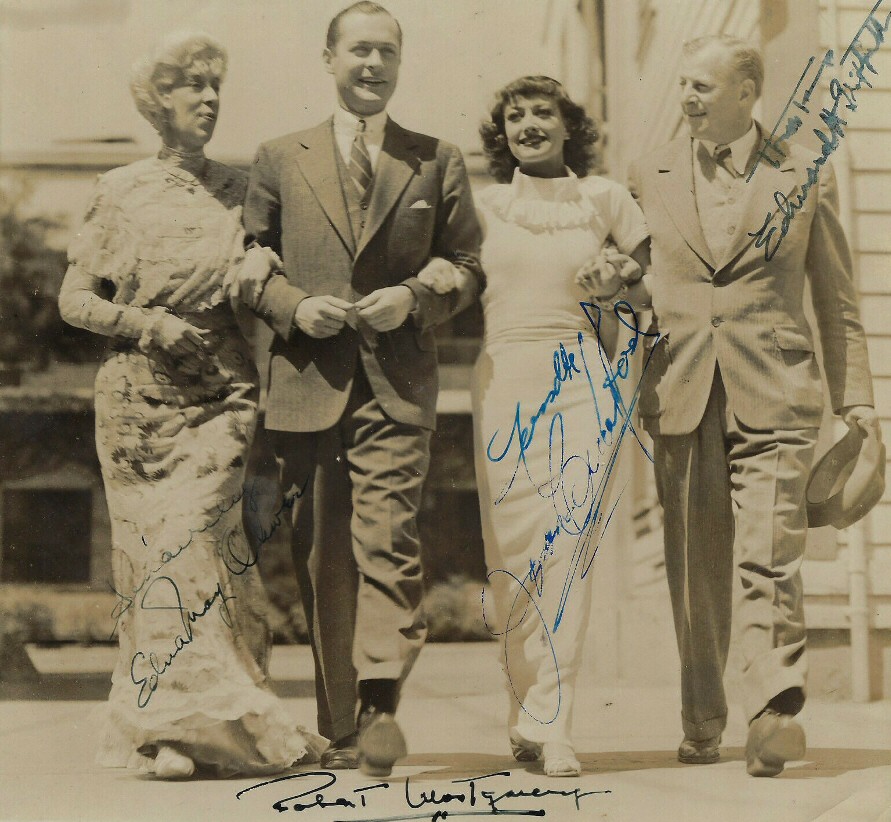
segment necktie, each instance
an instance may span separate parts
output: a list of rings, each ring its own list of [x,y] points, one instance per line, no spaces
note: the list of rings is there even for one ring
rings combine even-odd
[[[373,174],[371,159],[363,135],[366,124],[364,120],[360,119],[358,125],[358,129],[351,148],[349,167],[350,175],[361,197],[364,197],[371,182]]]
[[[734,178],[739,176],[737,171],[732,162],[732,154],[730,146],[726,145],[716,145],[713,157],[716,165],[723,168]]]

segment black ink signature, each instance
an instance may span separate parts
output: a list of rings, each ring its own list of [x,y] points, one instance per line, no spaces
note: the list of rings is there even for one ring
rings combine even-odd
[[[137,700],[138,707],[145,708],[159,684],[159,678],[164,675],[182,650],[193,641],[193,625],[208,614],[215,603],[219,601],[219,614],[224,623],[231,628],[232,622],[227,603],[236,596],[224,594],[222,583],[218,582],[211,596],[206,598],[200,610],[196,611],[190,610],[183,606],[179,588],[174,580],[167,576],[159,576],[152,581],[144,593],[140,607],[144,610],[173,610],[179,613],[183,627],[183,633],[176,636],[173,641],[174,648],[164,659],[153,651],[147,655],[139,649],[132,657],[130,670],[133,683],[140,688]],[[137,677],[137,664],[147,661],[152,670],[141,677]],[[152,594],[152,602],[146,602]]]
[[[191,546],[196,535],[206,532],[220,522],[223,516],[227,513],[236,505],[241,502],[245,495],[245,490],[244,488],[227,500],[218,503],[216,513],[199,529],[189,529],[187,539],[181,543],[175,550],[163,550],[160,555],[158,564],[155,568],[145,573],[140,583],[128,594],[116,590],[112,584],[111,589],[118,599],[111,615],[115,621],[109,639],[113,638],[121,618],[134,604],[136,597],[153,578],[158,573],[169,563],[175,559]],[[141,536],[143,545],[148,546],[145,536]]]
[[[799,187],[798,193],[790,200],[783,192],[775,191],[773,197],[776,209],[768,212],[760,228],[747,234],[755,239],[755,248],[764,248],[765,261],[770,261],[778,251],[796,215],[804,206],[812,187],[818,182],[820,173],[826,162],[839,147],[848,123],[840,114],[841,107],[854,113],[858,108],[857,94],[863,87],[874,88],[866,74],[878,75],[871,59],[885,41],[885,35],[891,25],[891,12],[888,11],[883,24],[874,15],[885,0],[878,0],[850,43],[839,61],[839,67],[849,68],[848,77],[856,80],[856,85],[834,78],[829,83],[829,93],[832,100],[831,108],[823,107],[819,115],[826,129],[812,129],[821,144],[821,153],[806,170],[806,179]],[[786,158],[783,143],[799,131],[804,122],[796,113],[788,117],[783,133],[777,136],[783,120],[792,106],[809,115],[810,99],[824,71],[835,64],[834,50],[828,50],[819,64],[814,77],[799,99],[798,94],[817,58],[810,58],[773,130],[767,139],[746,179],[750,180],[762,160],[777,169]],[[874,40],[872,48],[863,48],[860,38],[868,33]],[[849,59],[854,67],[845,66]],[[779,227],[774,223],[779,217]]]
[[[366,820],[366,822],[401,822],[425,819],[434,822],[454,817],[497,815],[545,817],[547,813],[544,808],[510,807],[510,800],[525,799],[542,799],[551,797],[571,799],[577,812],[581,810],[581,800],[590,796],[611,794],[612,790],[583,791],[578,788],[566,790],[535,787],[528,789],[506,789],[499,783],[511,775],[507,770],[450,781],[459,788],[448,791],[421,790],[412,785],[410,778],[406,778],[401,794],[407,811],[425,810],[421,813],[390,816]],[[350,810],[368,807],[376,792],[392,790],[395,786],[388,782],[371,783],[348,791],[328,792],[337,782],[337,775],[330,771],[312,771],[289,775],[258,783],[238,792],[235,797],[240,800],[248,792],[294,780],[301,781],[301,792],[279,799],[272,803],[271,808],[279,813],[289,811],[300,813],[315,809],[336,808]]]
[[[534,426],[555,401],[564,382],[576,375],[588,383],[594,407],[594,419],[597,425],[596,456],[591,449],[567,456],[563,416],[559,411],[553,411],[548,436],[549,481],[535,490],[554,508],[555,525],[544,534],[543,546],[538,556],[529,560],[529,570],[522,580],[507,569],[495,569],[487,575],[490,582],[498,575],[506,575],[508,584],[516,593],[504,626],[492,626],[486,616],[485,589],[483,593],[483,618],[492,636],[503,637],[505,665],[510,683],[509,634],[529,618],[536,618],[541,624],[543,641],[547,643],[557,676],[556,701],[551,716],[534,716],[514,688],[514,693],[523,710],[542,725],[552,723],[559,713],[562,699],[559,665],[551,634],[559,629],[575,579],[585,579],[621,496],[621,491],[610,509],[606,505],[610,482],[625,435],[630,431],[648,458],[652,457],[640,440],[630,420],[639,395],[640,383],[633,387],[627,401],[620,390],[630,374],[631,359],[638,350],[642,338],[653,337],[658,342],[660,334],[641,331],[637,316],[628,303],[622,301],[614,310],[622,326],[631,333],[613,368],[602,343],[601,332],[602,313],[599,306],[589,303],[580,304],[595,334],[601,376],[596,377],[597,383],[608,390],[612,408],[602,408],[595,386],[594,361],[589,362],[584,334],[577,335],[578,351],[568,351],[562,343],[554,354],[555,378],[553,387],[526,428],[520,426],[520,402],[514,415],[514,425],[506,449],[488,459],[494,462],[504,459],[514,441],[518,444],[517,462],[510,480],[495,504],[501,502],[513,484],[532,441]],[[555,615],[543,615],[537,601],[544,594],[544,566],[555,551],[555,541],[560,533],[575,538],[575,545]],[[585,440],[584,432],[574,432],[573,441]],[[649,357],[642,367],[645,373]],[[570,472],[574,479],[566,481]],[[576,354],[582,365],[578,368]]]
[[[217,506],[217,513],[202,528],[189,530],[189,538],[174,551],[162,552],[160,565],[145,575],[129,597],[115,591],[119,598],[113,613],[116,617],[115,630],[122,616],[133,606],[140,594],[139,603],[140,610],[178,610],[182,616],[184,633],[173,638],[174,650],[162,661],[154,651],[147,655],[140,649],[131,658],[131,679],[138,688],[137,705],[141,708],[145,707],[158,686],[159,680],[179,653],[193,641],[192,626],[196,620],[206,615],[218,597],[221,601],[221,615],[228,626],[232,625],[226,602],[235,597],[224,595],[220,581],[211,597],[204,602],[201,610],[193,611],[183,607],[178,586],[172,578],[158,573],[192,544],[195,536],[218,524],[224,515],[247,496],[246,502],[255,512],[258,508],[255,496],[255,483]],[[242,575],[259,561],[262,548],[283,523],[283,516],[305,492],[308,480],[302,488],[284,495],[267,526],[260,526],[256,534],[256,548],[248,544],[241,521],[222,536],[219,548],[220,557],[232,575]],[[148,595],[161,583],[162,590],[167,582],[177,604],[147,604]],[[151,669],[146,675],[138,678],[136,668],[147,661]]]

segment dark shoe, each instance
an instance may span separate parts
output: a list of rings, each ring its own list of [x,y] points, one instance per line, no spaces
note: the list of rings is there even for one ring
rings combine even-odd
[[[329,770],[354,769],[359,768],[358,736],[356,732],[331,743],[321,755],[320,762],[321,767]]]
[[[528,740],[521,736],[515,730],[511,730],[509,736],[510,744],[513,756],[516,761],[522,763],[538,761],[542,755],[542,745]]]
[[[746,746],[747,771],[750,775],[758,777],[772,777],[782,772],[787,761],[803,759],[806,749],[805,736],[802,726],[790,715],[780,713],[771,709],[766,709],[750,723]]]
[[[385,777],[391,775],[393,763],[407,755],[405,739],[392,713],[385,713],[372,706],[363,708],[360,718],[360,724],[358,748],[360,769],[367,775],[377,777]]]
[[[685,737],[678,749],[677,758],[681,763],[701,765],[706,764],[713,764],[719,761],[720,757],[719,747],[721,740],[721,735],[704,740],[695,740]]]

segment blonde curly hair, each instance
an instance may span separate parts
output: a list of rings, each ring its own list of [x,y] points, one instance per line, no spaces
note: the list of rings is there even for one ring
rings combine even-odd
[[[224,47],[214,38],[202,32],[177,32],[164,39],[152,54],[137,61],[131,69],[130,89],[139,113],[161,134],[167,122],[166,111],[159,97],[184,80],[189,70],[206,71],[217,77],[220,82],[224,79],[229,58]]]

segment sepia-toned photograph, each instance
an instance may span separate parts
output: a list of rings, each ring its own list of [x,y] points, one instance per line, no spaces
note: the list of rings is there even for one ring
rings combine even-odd
[[[23,822],[304,819],[308,822],[399,822],[505,816],[572,822],[891,822],[891,487],[886,490],[891,393],[891,0],[0,0],[0,820]]]

